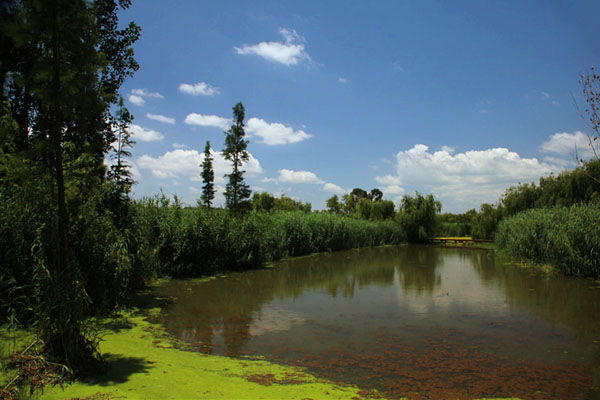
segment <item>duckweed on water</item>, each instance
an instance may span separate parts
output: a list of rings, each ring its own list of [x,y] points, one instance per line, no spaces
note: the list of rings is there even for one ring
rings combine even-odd
[[[106,362],[106,373],[62,387],[45,388],[42,398],[49,399],[82,398],[94,396],[135,399],[140,398],[170,399],[195,398],[226,399],[304,399],[308,398],[329,399],[342,399],[361,398],[358,388],[344,387],[319,379],[296,368],[287,367],[260,360],[236,359],[190,352],[179,349],[159,329],[140,316],[131,316],[127,319],[131,326],[124,329],[114,329],[103,338],[100,348]]]
[[[363,391],[355,387],[338,385],[315,377],[298,368],[289,367],[255,359],[237,359],[185,351],[169,338],[159,327],[148,322],[141,315],[126,316],[126,324],[114,324],[112,329],[103,338],[100,348],[106,362],[106,373],[60,387],[46,387],[40,397],[46,399],[88,398],[93,399],[133,399],[350,399],[383,398],[373,391]]]

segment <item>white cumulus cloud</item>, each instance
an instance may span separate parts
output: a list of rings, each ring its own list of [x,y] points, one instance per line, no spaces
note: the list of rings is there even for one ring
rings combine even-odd
[[[140,168],[150,170],[154,177],[162,179],[169,179],[188,178],[193,181],[199,181],[201,170],[200,166],[204,156],[196,150],[191,150],[177,149],[164,153],[162,156],[154,157],[147,155],[143,155],[137,159],[137,163]],[[231,174],[231,163],[223,157],[221,153],[213,151],[212,152],[214,158],[213,165],[215,172],[215,182],[225,182],[224,174]],[[264,173],[259,161],[250,154],[250,158],[248,162],[244,163],[243,168],[246,172],[247,176],[253,176]]]
[[[296,143],[307,139],[313,136],[302,130],[295,130],[291,127],[280,123],[271,123],[259,118],[250,118],[247,122],[246,130],[249,135],[259,137],[261,142],[270,146]]]
[[[229,119],[214,115],[208,115],[193,113],[191,113],[186,116],[184,122],[189,125],[206,126],[216,127],[225,130],[229,128],[230,123],[231,123]]]
[[[158,114],[154,114],[146,113],[146,117],[150,119],[154,120],[168,124],[172,124],[171,125],[175,124],[175,119],[173,118]]]
[[[326,191],[336,194],[341,195],[347,193],[347,191],[343,188],[333,183],[328,182],[323,185],[323,190]]]
[[[179,85],[179,91],[183,93],[189,94],[195,96],[201,95],[206,96],[212,96],[220,93],[219,89],[207,83],[203,82],[197,82],[199,83],[191,84],[183,83]]]
[[[312,172],[308,171],[297,171],[286,169],[282,169],[278,171],[278,175],[277,179],[279,182],[292,183],[315,184],[322,184],[324,183],[317,175]]]
[[[375,177],[376,181],[381,184],[384,185],[398,185],[401,183],[401,179],[397,176],[396,176],[388,174],[387,175]]]
[[[401,195],[405,193],[405,189],[398,185],[388,185],[381,188],[381,189],[385,196],[386,195]]]
[[[141,89],[132,89],[131,92],[134,96],[135,95],[142,97],[147,97],[163,99],[165,97],[164,96],[157,92],[151,92],[147,90],[149,89],[143,88]]]
[[[245,45],[241,47],[234,47],[237,54],[244,55],[257,55],[271,61],[283,64],[289,67],[297,64],[305,60],[310,62],[310,57],[305,50],[305,42],[304,38],[297,34],[296,30],[282,28],[278,31],[284,38],[284,42],[261,42],[255,45]]]
[[[562,132],[552,135],[549,140],[543,143],[540,147],[540,151],[547,153],[552,153],[564,156],[569,156],[573,157],[576,153],[579,158],[589,158],[593,156],[594,152],[588,135],[581,131],[577,131],[573,133]]]
[[[145,105],[145,100],[141,97],[137,95],[131,94],[127,96],[129,97],[128,98],[129,102],[133,103],[134,105],[141,106]]]
[[[129,131],[134,140],[139,141],[146,142],[159,141],[163,139],[164,135],[160,132],[144,128],[140,126],[132,123],[129,127]]]
[[[484,202],[495,202],[507,187],[522,182],[528,182],[536,180],[541,176],[561,171],[561,166],[540,161],[535,158],[523,158],[518,154],[505,148],[495,148],[483,150],[473,150],[462,153],[452,154],[446,149],[430,153],[428,146],[418,143],[411,149],[397,153],[395,162],[396,174],[376,177],[377,182],[388,186],[381,189],[400,193],[408,187],[427,193],[432,192],[441,198],[445,206],[454,211],[463,211],[467,208],[475,207]]]

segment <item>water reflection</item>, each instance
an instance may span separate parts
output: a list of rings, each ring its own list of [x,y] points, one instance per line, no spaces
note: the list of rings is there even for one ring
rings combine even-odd
[[[501,264],[490,252],[462,249],[447,249],[422,246],[400,246],[364,249],[285,260],[274,269],[243,272],[205,282],[174,281],[158,289],[161,295],[172,296],[175,301],[158,320],[171,332],[201,351],[236,356],[255,353],[280,362],[301,365],[329,378],[385,391],[388,395],[415,398],[439,398],[441,391],[453,398],[465,398],[519,394],[525,398],[581,398],[592,393],[588,388],[600,385],[596,365],[600,364],[600,292],[591,281],[550,276]],[[465,381],[465,372],[474,367],[480,372],[469,372],[470,380]],[[518,376],[528,376],[527,383],[519,384]],[[372,365],[380,366],[374,373]]]

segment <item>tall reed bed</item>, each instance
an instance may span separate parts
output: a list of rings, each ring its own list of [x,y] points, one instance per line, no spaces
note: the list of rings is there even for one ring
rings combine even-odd
[[[393,222],[376,222],[356,219],[327,213],[283,212],[272,213],[262,212],[252,212],[241,215],[218,209],[183,208],[170,204],[161,204],[159,199],[139,202],[135,208],[135,232],[146,241],[145,247],[151,249],[152,269],[159,274],[174,276],[188,276],[212,274],[224,270],[238,270],[258,267],[266,263],[288,256],[298,256],[312,253],[386,244],[396,244],[405,241],[405,233],[401,226]]]
[[[563,207],[528,210],[501,221],[496,234],[496,244],[511,256],[536,262],[554,265],[562,272],[566,274],[590,277],[600,277],[600,203],[592,203]]]

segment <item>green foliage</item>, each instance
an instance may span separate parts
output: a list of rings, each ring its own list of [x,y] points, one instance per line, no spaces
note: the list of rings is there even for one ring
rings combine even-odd
[[[260,210],[268,212],[274,210],[275,201],[275,197],[267,192],[260,192],[262,193],[255,192],[252,197],[252,209],[258,211]]]
[[[369,194],[369,198],[373,201],[376,202],[381,201],[383,196],[383,192],[379,189],[378,188],[373,188]]]
[[[254,193],[251,202],[252,209],[256,211],[298,211],[311,212],[311,204],[307,202],[305,203],[298,201],[286,196],[282,195],[280,197],[276,197],[267,192],[260,193]]]
[[[437,225],[436,236],[447,237],[458,237],[473,236],[473,219],[478,213],[473,209],[461,214],[444,213],[437,216]]]
[[[407,195],[403,197],[397,217],[398,222],[406,229],[407,240],[411,242],[424,242],[433,237],[436,231],[436,222],[437,224],[436,214],[440,212],[441,208],[441,203],[435,200],[432,194],[425,196],[417,192],[414,197]]]
[[[249,161],[249,153],[247,152],[248,140],[244,139],[245,135],[244,125],[245,111],[243,104],[240,102],[233,107],[233,123],[230,128],[226,133],[225,146],[222,153],[225,159],[231,161],[232,165],[232,173],[227,175],[228,181],[224,194],[225,196],[227,208],[238,211],[249,208],[249,199],[251,192],[248,185],[244,182],[243,175],[245,171],[241,169],[244,162]]]
[[[393,201],[385,200],[373,201],[367,198],[364,198],[359,200],[355,208],[356,210],[356,214],[359,218],[371,220],[383,220],[390,219],[394,218],[395,214],[395,207]]]
[[[274,203],[273,210],[278,211],[301,211],[309,213],[311,210],[311,204],[307,202],[301,202],[286,196],[282,196],[275,198]]]
[[[157,273],[173,276],[195,276],[213,274],[219,271],[255,268],[287,256],[297,256],[311,253],[385,244],[397,244],[405,240],[404,229],[391,221],[381,223],[366,221],[325,213],[308,213],[300,211],[283,211],[275,212],[253,211],[245,214],[233,213],[223,209],[179,208],[163,196],[144,200],[136,204],[136,225],[140,236],[145,239],[155,259],[150,263],[155,266]]]
[[[383,194],[379,189],[375,188],[368,192],[360,188],[354,188],[351,192],[343,196],[343,202],[340,203],[338,196],[335,195],[328,199],[326,204],[329,211],[337,214],[341,213],[358,218],[370,220],[384,220],[394,218],[395,214],[394,202],[387,200],[382,200]]]
[[[333,195],[333,196],[328,199],[327,198],[326,204],[328,211],[336,214],[340,214],[342,211],[342,205],[339,200],[339,198],[337,195]]]
[[[504,194],[501,200],[501,205],[506,216],[512,216],[522,211],[534,208],[542,208],[558,206],[568,206],[579,203],[586,203],[600,199],[600,160],[592,160],[573,170],[564,172],[556,176],[552,175],[540,178],[539,184],[523,184],[509,188]]]
[[[468,235],[482,239],[493,239],[499,222],[504,218],[512,216],[524,211],[532,209],[569,206],[581,203],[597,202],[600,198],[600,160],[591,160],[570,171],[566,171],[558,175],[552,175],[540,178],[538,183],[521,184],[508,188],[503,195],[498,205],[482,204],[479,211],[471,210],[463,214],[447,214],[440,216],[437,235],[441,236]]]
[[[497,227],[503,216],[503,209],[486,203],[485,203],[480,206],[480,211],[472,216],[472,237],[479,239],[493,239]]]
[[[79,367],[93,355],[93,342],[86,338],[82,323],[88,312],[118,302],[128,286],[126,276],[131,270],[130,254],[124,238],[128,211],[127,195],[132,184],[124,158],[128,156],[127,147],[132,144],[126,129],[132,118],[124,107],[118,92],[122,82],[138,68],[131,46],[139,36],[139,27],[132,23],[125,27],[118,26],[117,10],[129,6],[129,1],[103,0],[57,0],[53,1],[23,0],[2,4],[0,40],[3,46],[0,96],[10,104],[2,110],[0,142],[0,206],[4,211],[0,226],[8,241],[6,252],[8,262],[2,265],[2,300],[8,299],[0,317],[17,312],[23,320],[35,319],[48,352],[67,365]],[[116,164],[107,172],[104,162],[106,153],[115,150]],[[21,225],[10,233],[8,226],[16,221]],[[97,294],[104,284],[108,293]]]
[[[496,236],[496,243],[511,256],[539,263],[554,265],[565,274],[600,278],[600,204],[596,203],[589,204],[580,204],[568,207],[560,207],[529,210],[505,219],[500,222]]]
[[[201,176],[203,182],[202,193],[199,204],[200,204],[207,208],[210,208],[213,200],[214,200],[216,190],[214,188],[214,178],[213,159],[211,151],[210,143],[211,142],[207,141],[205,147],[203,160],[201,164],[202,171]]]

